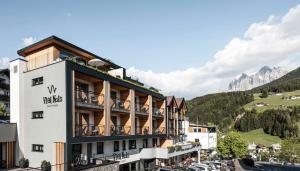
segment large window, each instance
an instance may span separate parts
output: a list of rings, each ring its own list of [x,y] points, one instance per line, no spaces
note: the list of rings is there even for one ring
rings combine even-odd
[[[34,111],[36,112],[32,112],[32,119],[42,119],[43,117],[43,111]]]
[[[114,141],[114,152],[120,151],[119,150],[119,141]]]
[[[143,139],[143,148],[147,148],[148,146],[148,139]]]
[[[43,152],[43,145],[37,144],[32,144],[32,151],[37,152]]]
[[[97,142],[97,154],[103,154],[104,152],[104,142]]]
[[[38,85],[43,84],[43,77],[40,77],[32,79],[32,86],[34,86]]]
[[[129,140],[129,149],[136,149],[136,140]]]
[[[122,143],[122,150],[125,151],[126,151],[126,140],[123,140]]]

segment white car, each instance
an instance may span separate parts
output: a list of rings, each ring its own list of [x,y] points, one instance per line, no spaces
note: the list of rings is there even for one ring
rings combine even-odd
[[[197,166],[189,166],[187,170],[188,171],[209,171],[208,168],[203,166],[204,167],[200,166],[195,167]]]
[[[199,171],[211,171],[211,169],[209,168],[210,167],[205,164],[202,164],[196,163],[192,165],[192,166],[197,168],[201,170]]]

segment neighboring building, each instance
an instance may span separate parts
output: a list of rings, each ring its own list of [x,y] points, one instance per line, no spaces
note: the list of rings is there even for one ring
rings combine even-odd
[[[0,71],[0,103],[4,104],[6,108],[6,111],[4,113],[0,113],[0,119],[3,120],[9,120],[10,106],[9,100],[10,94],[10,85],[9,87],[10,80],[9,73],[9,69],[3,69],[1,70]]]
[[[164,96],[153,88],[148,88],[126,76],[126,69],[57,37],[52,36],[18,51],[19,55],[25,59],[17,59],[10,62],[11,94],[11,122],[17,124],[16,164],[21,157],[29,158],[30,167],[39,167],[43,159],[49,161],[55,166],[54,170],[78,169],[83,168],[105,167],[111,170],[143,170],[154,165],[167,165],[175,161],[183,160],[185,155],[199,150],[199,147],[187,142],[182,142],[181,134],[178,128],[182,128],[181,121],[187,109],[184,100],[178,105],[173,97],[172,106],[166,104],[167,100]],[[176,146],[181,146],[176,150],[172,150]]]
[[[203,150],[212,150],[216,149],[217,145],[217,138],[216,127],[214,126],[205,126],[201,125],[193,124],[189,122],[188,118],[186,118],[185,125],[185,129],[186,141],[189,141],[200,142],[202,151]]]

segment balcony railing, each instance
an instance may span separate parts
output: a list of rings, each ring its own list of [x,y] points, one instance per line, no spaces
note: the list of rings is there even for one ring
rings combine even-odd
[[[104,94],[102,94],[94,92],[87,92],[79,90],[77,90],[76,93],[76,102],[82,104],[88,105],[97,106],[103,107],[104,101]]]
[[[175,134],[175,128],[169,128],[168,131],[169,134]]]
[[[145,104],[135,104],[135,110],[137,113],[148,114],[149,110],[149,105]]]
[[[179,134],[185,134],[185,132],[183,128],[179,128],[179,130],[178,128]]]
[[[153,108],[153,116],[157,116],[162,117],[165,115],[163,115],[164,111],[163,109]]]
[[[131,126],[114,125],[113,125],[111,127],[111,135],[130,135],[131,131]]]
[[[112,99],[112,103],[111,108],[114,110],[124,111],[128,112],[130,109],[130,100],[122,100],[118,98],[114,99]]]
[[[104,125],[85,124],[80,124],[82,125],[76,125],[76,136],[102,136],[104,135],[104,131],[105,129]]]
[[[150,134],[149,129],[149,127],[147,126],[143,126],[145,127],[135,127],[135,133],[138,135],[146,135]]]
[[[158,128],[153,128],[154,131],[152,132],[155,134],[165,134],[165,127],[160,127]]]

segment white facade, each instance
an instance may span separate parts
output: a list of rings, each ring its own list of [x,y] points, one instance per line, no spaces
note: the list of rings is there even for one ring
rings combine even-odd
[[[26,72],[26,61],[22,60],[15,60],[10,63],[11,81],[11,123],[17,123],[18,131],[18,142],[21,154],[17,154],[16,163],[22,157],[28,158],[30,162],[30,167],[40,167],[42,159],[53,163],[54,157],[54,142],[66,142],[66,109],[65,96],[66,98],[65,85],[65,62],[62,62]],[[32,86],[32,80],[39,77],[43,77],[43,84]],[[33,113],[38,111],[43,111],[43,119],[33,119]],[[43,152],[39,152],[33,151],[32,144],[43,145]],[[53,99],[58,97],[62,98],[61,102],[54,102]],[[44,102],[45,98],[49,98],[53,100],[46,103]]]
[[[201,132],[201,127],[191,127],[188,118],[184,121],[185,129],[186,142],[187,141],[193,141],[191,142],[199,141],[201,145],[201,149],[207,150],[208,149],[215,149],[217,146],[217,133],[215,132]]]

